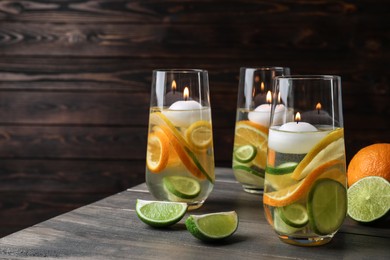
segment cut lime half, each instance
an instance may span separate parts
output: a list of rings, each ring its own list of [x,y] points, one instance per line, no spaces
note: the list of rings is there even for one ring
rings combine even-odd
[[[192,178],[183,176],[167,176],[163,178],[163,184],[167,191],[171,193],[177,197],[184,199],[191,199],[195,198],[200,194],[201,190],[201,189],[200,185],[198,181]]]
[[[353,219],[357,221],[364,222],[370,222],[378,219],[385,215],[389,211],[390,207],[390,183],[385,179],[381,177],[372,176],[370,177],[366,177],[353,184],[348,190],[348,215]]]
[[[188,207],[186,203],[176,202],[154,201],[143,200],[137,199],[136,206],[136,212],[140,220],[149,225],[155,227],[166,227],[174,224],[181,220],[186,212]]]
[[[234,210],[229,212],[223,212],[215,213],[200,215],[190,215],[187,219],[185,223],[187,230],[195,237],[203,241],[213,241],[220,240],[226,238],[230,236],[237,230],[238,226],[238,215]]]
[[[324,178],[325,179],[320,179],[315,182],[309,193],[307,205],[309,216],[309,221],[314,231],[320,235],[328,235],[336,232],[343,222],[347,212],[347,195],[346,188],[340,183],[332,179]]]

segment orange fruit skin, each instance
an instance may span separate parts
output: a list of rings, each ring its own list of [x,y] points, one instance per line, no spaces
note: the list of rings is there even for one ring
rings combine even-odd
[[[356,153],[350,162],[348,166],[347,174],[348,182],[348,186],[352,185],[359,180],[365,177],[372,176],[378,176],[390,181],[390,143],[377,143],[363,148]]]

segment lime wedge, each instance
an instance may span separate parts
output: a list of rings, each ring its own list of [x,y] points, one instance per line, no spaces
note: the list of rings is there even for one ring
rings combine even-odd
[[[314,231],[320,235],[327,235],[336,232],[343,222],[347,211],[347,194],[346,189],[340,182],[327,178],[320,179],[315,182],[309,193],[307,205],[309,216],[309,221]]]
[[[290,205],[278,208],[277,209],[282,220],[288,225],[292,227],[299,228],[306,226],[309,220],[308,215],[306,209],[303,205],[295,203]]]
[[[270,174],[275,174],[280,175],[285,174],[292,173],[297,166],[299,164],[296,162],[287,162],[282,164],[281,164],[276,167],[272,167],[268,166],[266,168],[266,172]]]
[[[388,212],[390,208],[390,183],[385,179],[381,177],[371,176],[370,177],[366,177],[353,184],[348,190],[348,215],[353,219],[357,221],[364,222],[370,222],[380,218]]]
[[[213,241],[220,240],[226,238],[230,236],[237,230],[238,224],[238,217],[236,211],[232,211],[228,212],[223,212],[215,213],[200,215],[190,215],[187,219],[185,223],[187,230],[195,237],[203,241]]]
[[[234,156],[236,160],[242,163],[247,163],[251,161],[256,157],[257,151],[256,147],[252,145],[245,145],[238,147],[234,152]]]
[[[180,198],[185,199],[192,199],[196,197],[200,194],[201,189],[200,185],[198,181],[192,178],[183,176],[167,176],[163,178],[163,184],[167,191]]]
[[[187,203],[174,202],[154,201],[140,200],[139,198],[136,203],[136,212],[141,221],[151,226],[156,227],[164,227],[172,225],[176,223],[182,219],[187,210]]]

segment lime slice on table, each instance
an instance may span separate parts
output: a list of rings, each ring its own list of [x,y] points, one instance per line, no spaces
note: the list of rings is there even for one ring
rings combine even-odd
[[[198,181],[192,178],[183,176],[167,176],[163,178],[163,184],[166,190],[174,195],[179,198],[186,199],[192,199],[196,197],[200,194],[201,190],[201,189],[200,185]]]
[[[309,219],[306,208],[303,205],[295,203],[290,205],[278,208],[277,209],[279,212],[280,218],[288,225],[292,227],[299,228],[306,226],[309,221]]]
[[[238,147],[234,152],[234,157],[238,162],[243,163],[247,163],[251,161],[256,157],[257,151],[256,147],[252,145],[245,145]]]
[[[176,223],[182,219],[186,212],[188,207],[186,203],[176,202],[152,201],[143,200],[137,199],[136,206],[136,212],[141,221],[151,226],[156,227],[166,227],[172,225]]]
[[[349,187],[347,194],[348,194],[348,215],[353,219],[362,222],[370,222],[380,218],[388,212],[390,208],[390,183],[385,179],[381,177],[373,176],[363,178]]]
[[[307,205],[309,216],[309,221],[314,231],[315,232],[320,235],[326,235],[331,234],[338,230],[345,218],[347,211],[347,192],[345,187],[339,182],[332,179],[324,178],[325,179],[320,179],[315,182],[309,193]]]
[[[195,237],[203,241],[213,241],[220,240],[226,238],[230,236],[237,230],[238,226],[238,215],[234,210],[229,212],[223,212],[215,213],[200,215],[190,215],[187,219],[185,223],[187,230]]]

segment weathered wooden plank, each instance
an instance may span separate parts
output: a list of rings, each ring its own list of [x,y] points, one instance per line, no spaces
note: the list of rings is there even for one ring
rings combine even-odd
[[[308,57],[313,60],[320,60],[324,58],[343,59],[357,56],[361,59],[366,58],[388,59],[390,54],[384,50],[387,36],[383,34],[384,27],[370,28],[363,31],[358,31],[360,37],[354,37],[359,24],[349,24],[347,18],[330,21],[328,17],[317,17],[317,23],[305,23],[304,20],[297,24],[285,22],[282,31],[280,25],[271,23],[266,26],[260,26],[248,31],[247,25],[228,24],[186,25],[148,24],[95,24],[91,23],[74,25],[70,23],[30,23],[27,28],[24,23],[12,22],[1,22],[0,27],[1,36],[0,47],[0,55],[49,55],[79,57],[105,57],[172,58],[222,58],[228,56],[249,59],[256,53],[260,59],[270,58],[276,55],[285,57],[291,60],[299,58]],[[365,44],[365,38],[369,38],[372,44]]]
[[[121,128],[77,126],[78,127],[68,127],[56,126],[50,127],[28,126],[23,127],[9,126],[3,126],[0,130],[0,142],[1,146],[0,153],[0,157],[5,158],[41,158],[49,159],[53,158],[76,159],[108,159],[121,160],[141,159],[145,158],[146,150],[146,140],[147,132],[146,128],[128,127]]]
[[[0,171],[0,224],[0,237],[24,228],[105,197],[145,181],[144,173],[145,161],[126,161],[114,160],[110,161],[64,160],[2,160]]]
[[[0,18],[15,21],[66,22],[72,21],[76,22],[111,23],[121,23],[125,22],[140,23],[207,23],[221,23],[221,21],[234,21],[241,24],[257,22],[259,18],[270,19],[274,22],[284,23],[283,17],[293,17],[299,21],[303,17],[321,16],[331,18],[349,15],[374,15],[387,14],[383,6],[387,3],[385,0],[372,2],[366,0],[352,1],[317,1],[313,2],[299,1],[280,1],[276,2],[264,1],[252,1],[248,0],[240,1],[238,6],[236,2],[216,1],[188,1],[182,2],[172,1],[136,1],[122,0],[80,1],[76,0],[60,1],[21,1],[16,0],[0,2],[0,11],[4,14]]]

